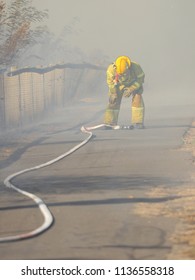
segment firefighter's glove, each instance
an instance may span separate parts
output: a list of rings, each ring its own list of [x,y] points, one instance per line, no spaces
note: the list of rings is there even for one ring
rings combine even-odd
[[[125,88],[123,95],[125,98],[131,97],[129,96],[133,93],[134,89],[133,90],[130,86],[129,88]]]
[[[119,89],[122,93],[123,91],[124,93],[125,85],[119,85]]]
[[[135,94],[137,91],[138,89],[139,91],[140,85],[138,82],[135,82],[134,84],[129,87],[126,87],[124,90],[124,97],[130,97],[131,94]]]
[[[113,105],[114,104],[116,103],[117,98],[117,94],[115,93],[111,94],[110,93],[109,99],[109,103]]]

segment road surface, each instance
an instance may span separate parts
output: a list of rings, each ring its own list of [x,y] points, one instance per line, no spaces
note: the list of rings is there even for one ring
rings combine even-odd
[[[54,218],[54,223],[47,231],[35,237],[20,241],[7,243],[0,243],[0,259],[104,259],[145,259],[188,259],[194,257],[191,243],[183,246],[184,233],[190,228],[190,221],[185,218],[193,215],[192,206],[195,193],[193,176],[194,172],[193,159],[191,153],[183,148],[186,132],[190,129],[194,115],[194,103],[184,103],[182,98],[179,103],[158,100],[146,95],[146,130],[112,131],[98,130],[93,132],[94,136],[86,145],[67,157],[50,166],[18,176],[12,182],[17,187],[37,195],[46,203]],[[106,103],[92,98],[88,100],[77,102],[51,116],[48,120],[15,134],[11,132],[1,136],[1,163],[0,176],[1,180],[0,197],[0,237],[17,235],[34,230],[42,224],[43,218],[36,204],[30,199],[4,186],[3,181],[7,176],[21,170],[35,166],[53,159],[71,149],[88,136],[80,131],[80,127],[85,124],[90,125],[102,122],[102,118]],[[130,118],[129,101],[123,100],[119,122],[127,125]]]

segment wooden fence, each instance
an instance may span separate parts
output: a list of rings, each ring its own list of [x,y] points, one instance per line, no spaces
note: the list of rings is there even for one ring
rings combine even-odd
[[[41,119],[42,117],[47,115],[52,110],[66,105],[77,96],[83,82],[88,75],[88,84],[93,83],[94,77],[105,75],[105,68],[99,66],[88,64],[65,64],[61,65],[57,65],[44,68],[29,68],[19,69],[9,72],[0,73],[0,131],[6,130],[23,126]],[[89,87],[85,90],[90,90]]]

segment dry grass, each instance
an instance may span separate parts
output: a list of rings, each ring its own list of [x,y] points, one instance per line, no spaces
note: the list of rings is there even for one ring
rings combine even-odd
[[[176,226],[175,231],[171,237],[170,240],[172,244],[172,250],[168,258],[171,259],[195,259],[195,184],[192,182],[195,182],[195,171],[191,179],[191,185],[184,186],[180,187],[169,188],[166,186],[159,186],[155,188],[151,189],[147,195],[152,198],[173,197],[177,196],[177,199],[171,199],[163,203],[140,203],[135,207],[136,214],[149,218],[154,217],[162,216],[166,217],[175,218],[178,222]],[[182,146],[182,150],[190,152],[195,158],[195,130],[195,122],[192,127],[185,136],[184,141],[184,145]]]

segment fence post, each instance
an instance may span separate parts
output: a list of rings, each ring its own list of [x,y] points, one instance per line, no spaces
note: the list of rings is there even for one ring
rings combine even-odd
[[[1,74],[0,77],[0,130],[4,130],[5,128],[5,97],[4,82],[4,74]]]
[[[58,65],[45,68],[46,69],[32,67],[27,69],[16,69],[15,67],[6,75],[0,73],[0,129],[5,128],[4,129],[22,126],[28,123],[41,118],[46,115],[49,111],[59,107],[65,106],[70,102],[86,96],[86,93],[94,89],[99,85],[99,81],[96,85],[97,78],[96,70],[102,70],[102,68],[98,68],[94,66],[79,64],[67,64],[63,65]],[[88,70],[92,74],[88,76]],[[87,81],[83,81],[87,78]]]

